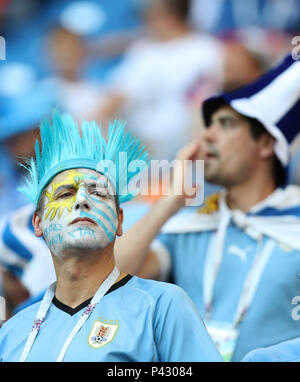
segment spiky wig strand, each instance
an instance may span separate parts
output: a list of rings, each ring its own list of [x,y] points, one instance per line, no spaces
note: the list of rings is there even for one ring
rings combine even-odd
[[[132,179],[148,166],[148,154],[138,139],[132,136],[125,128],[126,123],[118,120],[110,122],[107,143],[103,136],[100,128],[95,121],[89,122],[83,121],[80,129],[69,113],[60,113],[56,110],[53,114],[52,125],[49,120],[44,120],[40,126],[41,148],[38,139],[35,144],[35,158],[30,159],[25,167],[28,172],[24,185],[19,189],[27,197],[29,201],[37,206],[42,191],[55,175],[63,171],[74,168],[88,168],[102,173],[108,177],[114,187],[120,203],[131,200],[139,190],[128,191],[128,185]],[[135,161],[139,161],[139,166],[132,166]],[[120,154],[124,155],[120,161]]]

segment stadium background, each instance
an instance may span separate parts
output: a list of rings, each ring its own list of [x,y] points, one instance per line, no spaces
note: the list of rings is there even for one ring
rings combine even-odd
[[[23,173],[19,163],[32,154],[33,144],[37,136],[37,127],[40,120],[51,113],[53,106],[69,111],[77,118],[95,119],[105,127],[108,119],[115,116],[129,120],[128,128],[146,142],[153,159],[171,159],[185,142],[196,137],[201,127],[200,104],[204,98],[218,91],[233,89],[249,82],[258,76],[287,53],[294,49],[293,38],[300,35],[300,0],[191,0],[189,13],[184,23],[186,27],[199,37],[188,48],[184,57],[185,47],[175,47],[167,43],[174,40],[178,29],[174,26],[171,6],[169,14],[150,13],[148,6],[159,2],[154,0],[0,0],[0,34],[5,40],[5,60],[0,60],[0,217],[2,225],[8,215],[26,205],[26,200],[17,192]],[[298,139],[292,147],[293,159],[290,166],[289,183],[300,184]],[[154,198],[150,196],[131,207],[127,225],[143,214]],[[209,59],[194,77],[190,76],[194,64],[205,62],[209,54],[215,66],[209,68]],[[204,191],[206,196],[214,191],[216,187],[206,183]],[[154,54],[146,43],[155,40]],[[179,78],[186,78],[186,83],[180,83]],[[25,300],[21,293],[18,302]],[[182,60],[183,66],[175,65]],[[172,3],[185,3],[180,0]]]

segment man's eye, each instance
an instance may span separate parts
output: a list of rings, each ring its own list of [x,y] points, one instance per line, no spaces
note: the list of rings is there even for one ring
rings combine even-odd
[[[226,128],[230,128],[235,126],[235,124],[236,124],[234,120],[230,119],[223,119],[221,122],[222,127]]]
[[[72,196],[74,195],[70,192],[65,192],[61,194],[57,197],[60,198],[67,198]]]
[[[232,123],[229,121],[224,121],[222,124],[222,125],[224,128],[228,128],[232,126]]]
[[[100,197],[107,197],[107,193],[95,190],[91,191],[91,194]]]

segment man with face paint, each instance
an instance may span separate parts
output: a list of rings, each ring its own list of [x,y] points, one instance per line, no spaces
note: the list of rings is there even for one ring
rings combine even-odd
[[[55,112],[52,125],[46,121],[40,126],[42,147],[36,142],[35,158],[30,159],[27,168],[30,173],[22,190],[36,207],[33,219],[35,234],[44,237],[53,259],[57,281],[49,286],[42,300],[22,310],[4,323],[0,330],[0,361],[50,361],[102,362],[133,361],[138,362],[171,361],[223,361],[210,337],[196,308],[182,289],[170,284],[139,278],[119,271],[114,262],[114,247],[116,238],[122,234],[123,211],[118,204],[132,199],[136,190],[129,192],[128,182],[141,171],[141,167],[129,173],[128,168],[137,160],[147,166],[147,154],[136,139],[124,130],[124,124],[117,121],[111,124],[107,141],[102,137],[100,128],[94,123],[83,122],[80,131],[70,115]],[[127,163],[118,159],[121,153],[126,155]]]
[[[44,236],[49,248],[60,258],[64,258],[64,250],[79,249],[84,248],[85,250],[100,249],[104,248],[112,242],[116,234],[120,234],[118,230],[119,223],[117,214],[121,216],[120,212],[116,204],[116,200],[113,196],[113,189],[109,186],[106,177],[89,169],[82,168],[64,171],[56,176],[45,190],[45,194],[42,201],[45,205],[43,209],[42,219],[40,219],[41,213],[34,216],[34,224],[38,226],[36,231],[37,235],[44,233]]]

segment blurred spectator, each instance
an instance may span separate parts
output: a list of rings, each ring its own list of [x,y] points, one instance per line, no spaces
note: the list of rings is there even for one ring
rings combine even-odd
[[[108,118],[121,117],[128,121],[128,128],[146,144],[152,159],[173,159],[179,147],[194,137],[195,103],[199,109],[199,99],[208,96],[220,86],[222,76],[223,52],[220,43],[211,37],[196,33],[188,24],[189,0],[147,0],[144,6],[143,13],[149,36],[133,44],[126,54],[122,63],[111,74],[108,89],[110,96],[103,108],[101,115]]]
[[[217,36],[224,41],[233,40],[238,41],[258,57],[263,65],[263,70],[265,70],[274,62],[279,60],[290,52],[292,48],[291,43],[293,36],[300,34],[300,2],[296,0],[253,0],[246,2],[235,0],[193,0],[190,17],[192,25],[197,29]]]
[[[38,134],[37,128],[42,118],[49,115],[55,103],[54,97],[54,93],[45,88],[37,82],[31,69],[24,65],[11,63],[2,67],[0,73],[0,218],[23,205],[27,202],[17,189],[20,183],[23,170],[20,164],[25,163],[25,159],[33,154],[34,144]]]
[[[96,81],[105,80],[107,74],[111,68],[118,64],[125,50],[142,32],[142,28],[139,10],[139,0],[106,1],[92,0],[79,1],[75,0],[60,0],[55,2],[65,3],[59,16],[59,21],[63,27],[82,37],[86,45],[88,56],[85,72],[87,77],[92,78]],[[84,23],[81,22],[84,18]]]
[[[69,112],[78,120],[84,118],[88,120],[95,119],[99,116],[99,110],[103,96],[102,91],[102,87],[100,83],[95,81],[90,81],[84,78],[83,72],[87,57],[86,54],[86,47],[82,39],[74,33],[62,27],[58,26],[51,30],[45,48],[48,53],[49,61],[49,65],[53,70],[53,75],[44,80],[48,85],[53,87],[56,92],[61,106],[65,111]]]
[[[300,4],[298,0],[253,0],[249,1],[231,0],[193,0],[192,7],[191,18],[194,24],[200,29],[210,33],[222,33],[243,28],[253,27],[274,30],[289,32],[300,31]]]
[[[128,32],[133,35],[135,30],[139,28],[139,18],[137,12],[136,0],[122,0],[122,2],[91,0],[6,0],[4,9],[0,7],[0,18],[2,13],[2,19],[0,23],[0,34],[5,37],[7,44],[7,56],[10,61],[20,61],[34,66],[40,77],[49,75],[48,56],[45,52],[46,39],[51,28],[55,25],[60,25],[83,39],[92,54],[84,70],[86,75],[95,79],[104,76],[109,69],[119,61],[119,56],[123,49],[119,42]],[[104,45],[117,43],[118,47],[114,47],[112,51],[105,53],[107,57],[103,60],[101,56],[93,54],[92,47],[103,40],[107,40]],[[133,39],[131,35],[124,40]]]
[[[253,81],[259,77],[263,72],[263,64],[259,58],[242,44],[238,42],[228,42],[225,46],[225,57],[224,72],[223,91],[228,92],[247,84]]]

